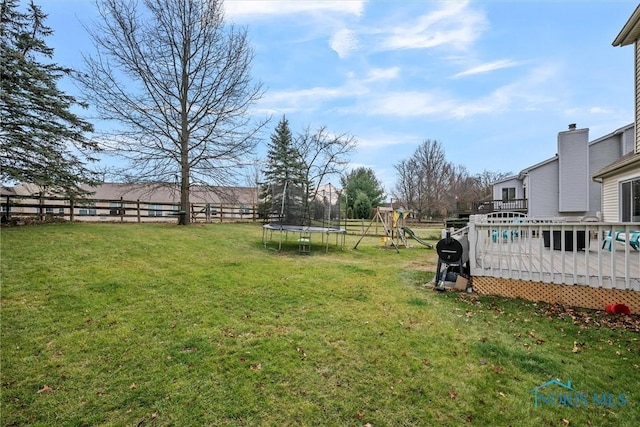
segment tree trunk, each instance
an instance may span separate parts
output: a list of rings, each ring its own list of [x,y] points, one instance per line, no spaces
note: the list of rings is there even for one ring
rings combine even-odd
[[[180,102],[181,128],[180,142],[181,160],[181,213],[179,223],[181,225],[188,225],[190,222],[190,175],[189,152],[189,131],[188,108],[188,87],[189,83],[188,68],[188,64],[190,49],[190,39],[186,36],[183,40],[181,64],[182,65],[181,84]]]

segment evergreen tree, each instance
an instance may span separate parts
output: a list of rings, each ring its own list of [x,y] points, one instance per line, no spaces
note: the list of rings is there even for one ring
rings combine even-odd
[[[377,207],[383,202],[385,195],[382,185],[377,179],[373,170],[369,168],[360,167],[341,177],[341,183],[344,193],[347,197],[347,209],[352,212],[360,218],[365,218],[369,216],[369,213],[363,211],[367,205],[369,209]],[[360,199],[359,206],[356,210],[356,201]],[[366,196],[366,200],[362,196]]]
[[[372,205],[370,200],[366,193],[358,189],[355,200],[353,203],[353,212],[356,219],[367,219],[371,217],[371,213]]]
[[[93,126],[70,111],[74,105],[86,106],[60,90],[56,85],[60,79],[71,74],[73,70],[48,61],[53,57],[53,49],[47,46],[44,39],[53,33],[45,24],[46,15],[31,1],[24,12],[20,11],[18,0],[1,0],[0,5],[0,54],[2,58],[0,65],[0,115],[2,123],[0,130],[0,176],[3,181],[16,181],[37,184],[50,189],[61,190],[70,195],[82,193],[78,185],[85,183],[96,184],[94,174],[86,167],[86,163],[93,160],[90,154],[98,149],[97,145],[86,138],[84,133],[93,131]]]
[[[269,142],[266,163],[263,173],[265,181],[262,187],[262,199],[265,205],[265,210],[277,213],[281,216],[278,220],[288,222],[295,222],[301,212],[294,213],[294,204],[303,209],[306,205],[304,199],[308,186],[304,173],[306,169],[304,161],[301,157],[294,143],[294,139],[290,130],[288,120],[283,116],[274,131]]]
[[[288,120],[283,116],[271,136],[268,148],[266,167],[263,172],[266,183],[274,185],[283,185],[287,182],[294,185],[304,185],[304,179],[303,172],[304,166],[304,162],[294,144],[294,140],[290,130]]]

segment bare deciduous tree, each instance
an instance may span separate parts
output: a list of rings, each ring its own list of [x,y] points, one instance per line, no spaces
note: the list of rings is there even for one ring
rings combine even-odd
[[[224,23],[223,0],[97,0],[100,20],[88,28],[96,49],[95,56],[85,56],[87,71],[79,77],[87,101],[96,107],[100,119],[116,123],[102,136],[104,147],[128,160],[126,179],[140,183],[169,184],[173,186],[179,182],[181,209],[188,210],[191,185],[222,186],[233,184],[234,168],[250,164],[257,141],[256,134],[267,121],[254,123],[247,111],[264,94],[260,84],[251,81],[250,70],[253,54],[246,31]],[[181,224],[190,223],[189,215],[181,217]]]
[[[416,150],[410,159],[399,163],[396,168],[400,176],[400,181],[396,187],[396,196],[401,200],[406,203],[408,208],[416,211],[418,219],[427,216],[440,216],[447,210],[449,185],[453,171],[453,166],[446,159],[443,147],[438,141],[425,140]]]
[[[325,127],[321,127],[317,131],[313,132],[307,127],[296,139],[294,143],[306,170],[303,171],[308,185],[313,191],[310,195],[311,199],[316,197],[319,186],[326,177],[333,176],[339,176],[344,170],[346,166],[349,154],[355,147],[356,142],[353,136],[346,134],[337,135],[329,132]]]
[[[356,141],[353,136],[346,134],[331,134],[324,125],[313,133],[308,126],[295,140],[294,144],[304,168],[302,175],[304,176],[307,194],[306,203],[317,199],[320,187],[326,178],[334,176],[338,177],[346,169],[349,154],[355,147]],[[308,211],[310,206],[306,206],[304,211]]]
[[[420,145],[409,159],[403,160],[394,166],[398,176],[393,196],[414,211],[417,218],[421,219],[427,216],[441,217],[461,208],[467,210],[476,202],[484,201],[491,196],[491,186],[493,182],[511,174],[488,171],[472,176],[464,166],[454,164],[446,160],[444,150],[441,144],[437,141],[426,140]]]

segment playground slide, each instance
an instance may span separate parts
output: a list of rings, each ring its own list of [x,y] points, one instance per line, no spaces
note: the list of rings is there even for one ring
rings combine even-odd
[[[419,243],[431,249],[433,248],[433,244],[427,242],[423,240],[417,236],[415,234],[410,228],[406,227],[401,227],[401,230],[407,234]]]

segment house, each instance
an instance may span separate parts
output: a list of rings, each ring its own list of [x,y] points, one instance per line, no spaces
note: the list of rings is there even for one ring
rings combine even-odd
[[[613,46],[620,47],[634,45],[635,53],[635,117],[634,148],[631,152],[593,174],[593,180],[601,184],[602,214],[602,219],[607,222],[619,221],[624,222],[640,222],[640,4],[629,19],[613,42]]]
[[[519,200],[526,200],[528,217],[539,218],[562,217],[578,219],[591,216],[599,216],[602,209],[603,196],[600,183],[593,180],[592,176],[612,164],[617,162],[633,153],[636,143],[633,123],[594,140],[589,141],[589,128],[578,129],[575,124],[570,124],[568,130],[557,133],[557,152],[554,156],[522,170],[518,174],[493,183],[493,197],[495,210],[509,210],[516,207]]]
[[[480,294],[495,295],[598,309],[603,309],[618,301],[634,313],[640,313],[640,251],[637,238],[640,219],[640,7],[638,6],[614,42],[614,46],[635,45],[635,122],[590,142],[588,129],[578,129],[573,123],[568,130],[558,133],[557,152],[554,156],[525,169],[518,174],[493,183],[494,200],[485,205],[487,211],[470,215],[468,227],[456,231],[456,235],[467,236],[469,243],[469,269],[473,278],[473,289]],[[512,212],[502,212],[521,199],[527,201],[527,217],[516,222]],[[553,382],[557,386],[569,389],[572,385]],[[551,384],[547,382],[533,391],[541,396],[539,389]],[[588,217],[597,215],[600,221]],[[593,400],[600,405],[601,399]]]
[[[49,192],[34,184],[19,184],[12,187],[2,187],[1,193],[3,218],[14,217],[39,217],[50,216],[79,221],[96,221],[145,222],[174,221],[180,210],[180,195],[178,185],[104,183],[95,187],[82,187],[91,194],[80,200],[71,200],[61,195]],[[191,191],[189,212],[193,220],[203,220],[208,222],[214,220],[255,220],[257,215],[258,189],[251,187],[214,187],[192,186]]]

